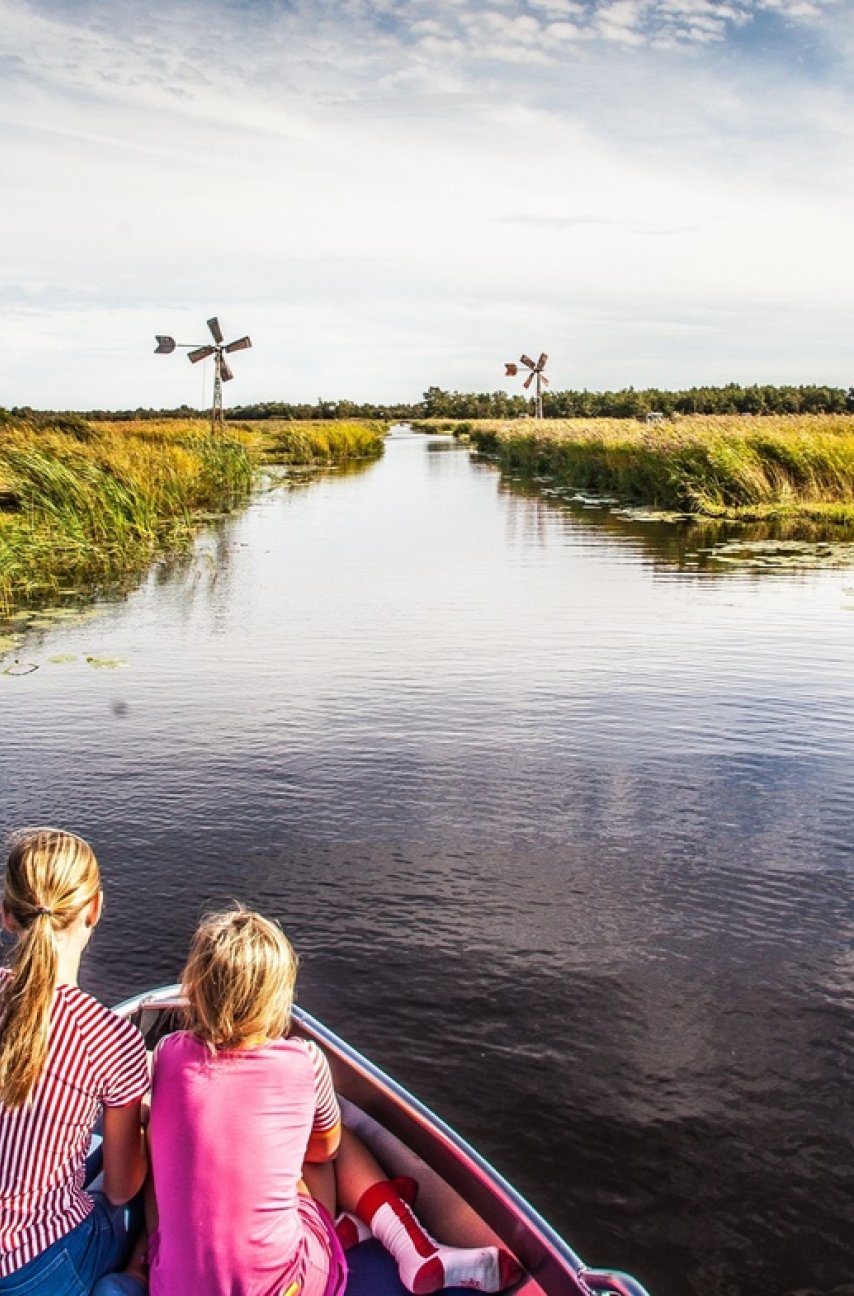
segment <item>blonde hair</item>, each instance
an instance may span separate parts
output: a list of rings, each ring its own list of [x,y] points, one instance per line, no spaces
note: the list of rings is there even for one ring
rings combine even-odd
[[[43,1070],[47,1054],[51,1005],[58,971],[56,934],[66,930],[100,891],[100,876],[96,858],[90,846],[77,836],[51,827],[19,830],[11,839],[4,880],[3,901],[5,911],[16,928],[17,941],[9,959],[10,976],[0,988],[0,1100],[9,1109],[25,1104]]]
[[[182,980],[188,1002],[187,1023],[194,1035],[215,1050],[238,1048],[250,1038],[278,1038],[289,1029],[298,964],[298,959],[289,941],[279,926],[256,912],[237,908],[205,917],[194,936]]]

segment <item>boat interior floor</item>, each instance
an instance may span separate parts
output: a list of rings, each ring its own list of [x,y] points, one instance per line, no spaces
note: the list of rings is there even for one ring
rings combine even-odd
[[[346,1289],[346,1296],[410,1296],[398,1277],[396,1264],[390,1254],[375,1240],[368,1240],[348,1251],[347,1256],[350,1273]],[[471,1296],[470,1289],[455,1287],[443,1289],[443,1296]]]

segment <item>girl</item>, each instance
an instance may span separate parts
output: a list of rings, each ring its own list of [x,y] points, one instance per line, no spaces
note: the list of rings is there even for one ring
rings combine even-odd
[[[343,1222],[352,1234],[372,1232],[395,1256],[402,1281],[411,1293],[430,1293],[452,1284],[495,1293],[517,1279],[521,1272],[512,1257],[494,1247],[461,1250],[442,1247],[429,1238],[365,1147],[351,1134],[341,1131],[340,1114],[327,1061],[315,1044],[288,1036],[298,959],[280,928],[260,915],[239,909],[205,919],[194,937],[183,981],[189,1007],[189,1030],[165,1037],[155,1052],[149,1136],[157,1214],[149,1246],[151,1296],[281,1296],[339,1296],[346,1286],[347,1268],[330,1214],[335,1208],[335,1179],[341,1204],[356,1216]],[[337,1156],[336,1173],[324,1176],[320,1167]],[[311,1178],[316,1196],[310,1196],[305,1180]]]
[[[30,1296],[89,1293],[98,1277],[121,1266],[129,1247],[129,1213],[125,1206],[141,1188],[147,1169],[141,1126],[141,1099],[149,1084],[145,1048],[140,1032],[77,988],[79,961],[103,909],[97,858],[87,843],[72,834],[49,828],[23,830],[13,838],[5,873],[2,903],[2,926],[16,938],[8,969],[0,969],[0,1294],[25,1293]],[[85,1160],[95,1122],[103,1112],[104,1192],[89,1194],[83,1190]]]

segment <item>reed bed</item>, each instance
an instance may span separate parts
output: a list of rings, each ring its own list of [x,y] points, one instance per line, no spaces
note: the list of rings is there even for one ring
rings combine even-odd
[[[544,420],[537,423],[482,421],[457,424],[450,430],[468,436],[481,452],[493,456],[506,471],[548,476],[563,484],[676,511],[722,518],[811,518],[846,526],[854,525],[854,415],[755,417],[739,416],[688,416],[652,426],[624,420]]]
[[[377,458],[383,453],[387,425],[376,421],[355,421],[331,420],[304,422],[271,419],[241,426],[246,429],[253,445],[265,461],[304,466],[327,466]]]
[[[89,424],[79,420],[64,426],[5,419],[0,427],[0,614],[14,605],[113,583],[141,569],[159,554],[188,546],[200,513],[228,511],[248,495],[252,477],[252,460],[245,443],[232,437],[213,438],[202,421],[172,422],[167,425]]]
[[[250,494],[255,467],[272,462],[318,467],[374,458],[383,452],[385,426],[378,423],[331,421],[295,424],[285,420],[226,424],[223,433],[212,436],[207,420],[88,421],[76,415],[13,417],[0,411],[0,616],[19,603],[32,603],[116,584],[139,573],[156,556],[188,548],[200,520],[238,507]]]

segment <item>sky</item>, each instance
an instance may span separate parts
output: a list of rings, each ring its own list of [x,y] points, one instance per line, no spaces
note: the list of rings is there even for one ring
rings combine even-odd
[[[680,387],[709,383],[854,383],[854,2],[846,0],[145,0],[0,0],[0,405],[79,409],[205,405],[210,399],[212,364],[189,365],[185,353],[154,355],[155,333],[203,344],[208,316],[217,314],[229,339],[249,333],[254,348],[236,354],[225,404],[267,400],[417,401],[429,385],[461,391],[519,390],[521,379],[505,379],[503,362],[546,351],[552,388]]]

